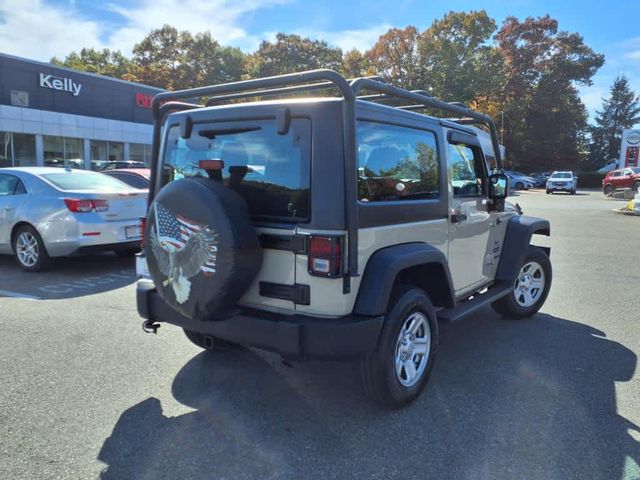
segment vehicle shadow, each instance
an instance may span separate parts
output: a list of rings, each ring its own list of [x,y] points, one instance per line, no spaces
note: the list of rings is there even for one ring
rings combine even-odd
[[[20,268],[12,256],[0,256],[0,297],[7,296],[20,296],[33,297],[39,299],[64,299],[96,294],[120,288],[136,282],[135,267],[135,259],[131,257],[120,257],[110,253],[72,257],[54,258],[46,270],[41,272],[27,272]]]
[[[640,445],[629,432],[640,430],[616,412],[615,383],[631,380],[638,360],[633,352],[587,325],[542,314],[525,321],[507,322],[486,311],[476,319],[442,327],[440,353],[429,385],[417,403],[400,411],[384,412],[368,403],[358,384],[358,372],[355,363],[309,363],[287,368],[276,357],[244,349],[221,355],[201,353],[186,364],[173,381],[172,392],[176,400],[196,410],[176,417],[164,417],[159,399],[152,397],[124,411],[97,457],[106,464],[101,479],[150,478],[306,478],[563,479],[609,479],[636,478],[640,473]]]

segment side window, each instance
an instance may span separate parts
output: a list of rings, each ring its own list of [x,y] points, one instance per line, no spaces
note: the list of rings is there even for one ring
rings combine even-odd
[[[28,194],[27,193],[27,191],[22,181],[18,179],[14,191],[14,195]]]
[[[360,201],[371,202],[423,198],[430,199],[439,197],[439,161],[435,133],[412,128],[369,122],[359,122],[357,128],[358,160],[358,197]]]
[[[617,171],[612,173],[612,177],[618,177],[622,174],[621,173],[620,171]]]
[[[18,178],[12,175],[0,174],[0,196],[8,196],[16,194],[16,189],[19,184],[23,190],[24,187]],[[17,192],[20,193],[26,193],[26,189],[24,192]]]
[[[482,195],[482,187],[483,171],[478,148],[456,143],[450,143],[449,148],[452,176],[452,183],[454,196],[466,197]]]

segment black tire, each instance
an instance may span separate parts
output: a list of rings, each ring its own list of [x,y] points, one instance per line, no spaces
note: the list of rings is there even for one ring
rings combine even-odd
[[[206,178],[193,178],[173,181],[159,191],[149,209],[145,235],[145,252],[150,275],[156,286],[158,293],[165,303],[187,318],[203,320],[220,320],[228,317],[236,308],[236,303],[252,283],[262,264],[262,250],[246,202],[240,195],[221,183]]]
[[[535,262],[540,265],[544,274],[544,285],[540,296],[531,306],[522,306],[516,299],[516,295],[514,291],[497,301],[492,304],[493,309],[503,316],[510,319],[519,319],[529,317],[537,313],[544,303],[549,293],[552,281],[552,268],[550,260],[547,254],[540,248],[533,246],[529,246],[528,252],[523,263],[519,266],[517,276],[512,283],[515,291],[521,269],[530,262]]]
[[[570,195],[574,195],[576,194],[576,190],[575,189],[570,191]]]
[[[139,251],[140,253],[140,248],[133,248],[129,249],[117,249],[113,251],[117,256],[122,257],[131,257],[135,256]]]
[[[522,190],[524,187],[523,183],[519,182],[518,181],[515,185],[515,189],[518,190]]]
[[[20,226],[13,236],[12,243],[13,250],[16,261],[20,267],[29,272],[38,272],[43,270],[48,266],[50,258],[40,235],[35,228],[29,225]],[[18,250],[24,248],[19,246],[20,240],[23,235],[27,238],[31,238],[35,243],[34,252],[36,256],[35,262],[31,264],[30,262],[26,263],[21,260],[21,255],[19,255]]]
[[[637,193],[640,193],[640,181],[636,181],[633,185],[633,191]]]
[[[612,185],[605,185],[603,192],[605,196],[610,196],[613,191],[614,190]]]
[[[368,396],[380,407],[393,409],[403,407],[417,398],[425,387],[434,363],[438,342],[438,325],[435,310],[427,294],[420,289],[409,286],[398,286],[394,290],[376,351],[367,354],[361,361],[361,377],[364,389]],[[426,365],[415,383],[409,386],[402,385],[396,374],[395,366],[399,337],[401,331],[411,315],[417,312],[422,313],[427,320],[430,332],[428,345],[429,349],[426,361]],[[412,360],[416,354],[411,352]]]
[[[546,192],[546,194],[550,194],[551,192],[551,191],[547,189]]]
[[[183,329],[186,336],[193,344],[205,350],[212,352],[225,352],[241,348],[240,345],[222,340],[211,336],[185,329]]]

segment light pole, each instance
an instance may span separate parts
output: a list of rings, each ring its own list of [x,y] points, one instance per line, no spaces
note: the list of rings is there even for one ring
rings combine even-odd
[[[504,145],[504,111],[501,111],[501,144]]]

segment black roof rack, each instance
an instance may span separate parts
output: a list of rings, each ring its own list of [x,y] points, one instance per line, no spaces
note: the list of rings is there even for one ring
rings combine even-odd
[[[440,110],[462,117],[459,123],[469,123],[483,124],[489,128],[498,167],[502,168],[502,163],[495,125],[491,117],[474,111],[461,104],[444,102],[435,98],[423,90],[409,91],[386,83],[379,77],[365,77],[349,80],[331,69],[316,70],[175,91],[161,92],[154,97],[152,108],[154,122],[152,156],[152,162],[158,162],[162,123],[170,112],[200,108],[204,105],[184,102],[196,98],[206,98],[205,107],[231,100],[260,97],[269,97],[330,89],[337,90],[344,101],[342,109],[343,125],[344,173],[346,186],[357,184],[356,142],[355,135],[355,101],[384,101],[392,99],[404,100],[412,104],[393,108],[408,110],[417,110],[425,108]],[[346,229],[348,236],[348,250],[345,262],[345,280],[343,286],[344,293],[350,292],[350,277],[359,276],[357,259],[358,239],[358,231],[357,188],[345,188]],[[153,168],[151,175],[149,202],[154,197],[158,168]],[[374,94],[359,95],[363,89]]]

